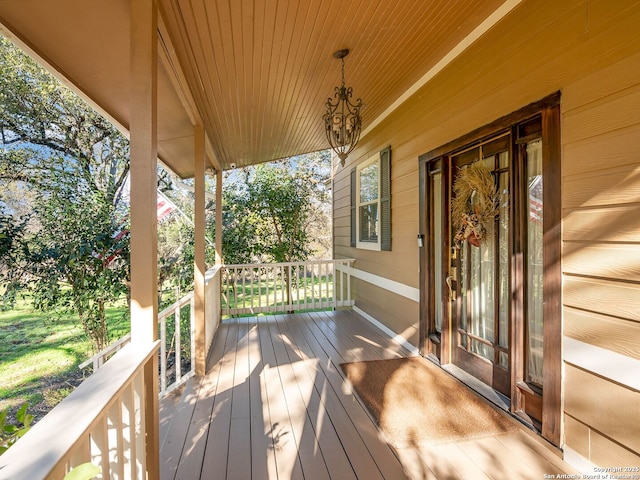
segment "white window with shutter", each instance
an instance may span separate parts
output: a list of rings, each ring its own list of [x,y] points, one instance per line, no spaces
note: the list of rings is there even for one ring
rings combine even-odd
[[[356,167],[351,172],[351,246],[361,249],[391,251],[390,163],[390,146],[376,155],[370,158]]]

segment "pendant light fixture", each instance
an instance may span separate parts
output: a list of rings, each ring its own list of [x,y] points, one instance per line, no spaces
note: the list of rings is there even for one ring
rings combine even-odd
[[[344,66],[344,59],[349,53],[349,49],[344,49],[334,52],[333,57],[341,60],[342,72],[342,81],[340,87],[335,87],[334,99],[329,97],[325,105],[326,111],[323,117],[325,124],[325,130],[327,138],[331,148],[340,159],[342,167],[344,166],[345,160],[349,154],[355,147],[359,139],[361,131],[361,119],[360,110],[362,106],[362,101],[359,97],[354,104],[351,100],[352,94],[352,87],[345,87]]]

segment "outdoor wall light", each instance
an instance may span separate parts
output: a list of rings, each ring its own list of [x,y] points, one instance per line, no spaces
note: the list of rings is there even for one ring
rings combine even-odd
[[[359,97],[355,104],[351,102],[352,92],[352,87],[345,87],[344,70],[344,59],[349,53],[349,49],[344,49],[334,52],[333,57],[341,60],[342,68],[342,82],[340,87],[335,87],[335,104],[330,97],[325,104],[326,112],[323,117],[325,124],[325,130],[327,138],[331,148],[338,156],[343,167],[348,155],[355,147],[359,139],[361,131],[361,119],[360,110],[362,106],[362,101]]]
[[[420,248],[424,247],[424,234],[418,234],[417,237],[417,244]]]

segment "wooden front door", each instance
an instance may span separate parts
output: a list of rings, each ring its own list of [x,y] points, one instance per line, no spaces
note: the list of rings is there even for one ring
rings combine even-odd
[[[486,224],[486,231],[478,244],[474,245],[467,239],[449,249],[447,285],[449,289],[451,308],[452,362],[506,396],[510,396],[511,390],[509,330],[510,332],[510,257],[511,233],[509,210],[510,200],[510,166],[511,135],[507,133],[450,157],[451,178],[449,197],[453,203],[456,194],[453,187],[461,171],[475,162],[482,162],[491,173],[497,192],[497,214],[494,220]],[[453,239],[458,234],[455,219],[449,221],[449,238]]]
[[[541,431],[543,436],[556,445],[560,445],[562,360],[560,237],[560,132],[559,95],[555,94],[420,156],[420,260],[421,352],[444,364],[453,364],[510,399],[510,410]],[[487,223],[484,238],[476,246],[466,240],[457,245],[455,241],[460,215],[452,213],[456,182],[462,169],[480,161],[490,173],[497,191],[498,207],[494,221]]]

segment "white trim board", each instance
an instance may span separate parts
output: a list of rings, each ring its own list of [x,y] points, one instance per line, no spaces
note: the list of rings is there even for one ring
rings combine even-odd
[[[361,309],[354,305],[352,308],[353,310],[372,324],[397,343],[399,344],[409,351],[412,355],[419,356],[419,350],[413,345],[409,342],[403,337],[390,329],[385,325],[380,322],[372,316],[365,312]]]
[[[347,266],[336,265],[336,269],[350,274],[353,277],[364,281],[416,302],[420,302],[420,289],[398,282],[364,271]]]
[[[638,373],[640,370],[640,360],[622,355],[616,352],[582,342],[566,336],[563,336],[563,361],[580,368],[594,373],[602,377],[633,389],[640,391],[640,377]]]
[[[584,474],[594,474],[596,466],[587,459],[575,451],[565,445],[562,450],[563,450],[563,460],[581,473]]]

